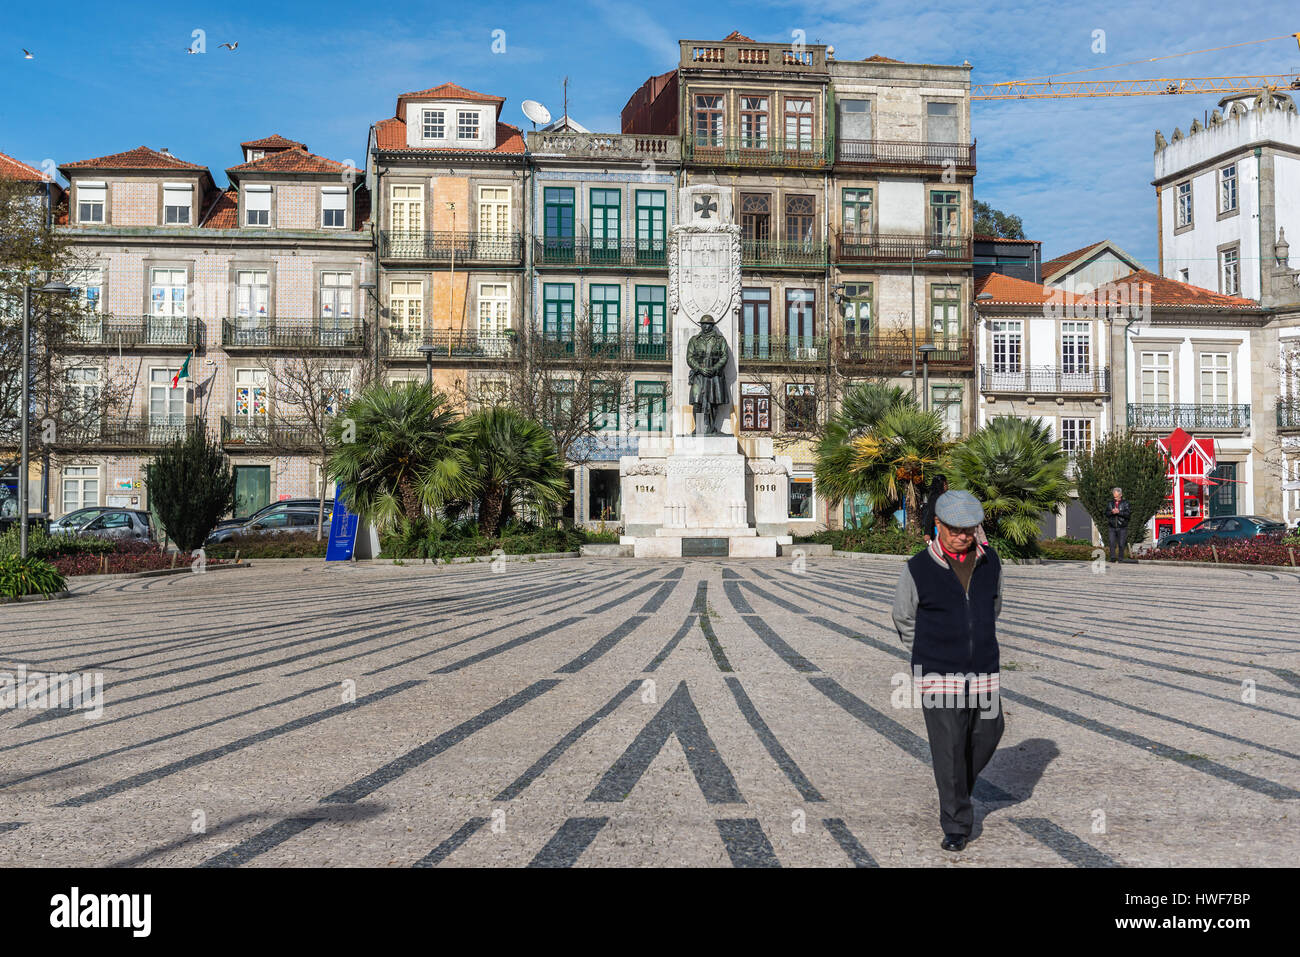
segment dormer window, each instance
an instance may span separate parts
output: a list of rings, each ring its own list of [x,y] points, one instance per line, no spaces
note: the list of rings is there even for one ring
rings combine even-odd
[[[423,135],[424,139],[446,139],[445,110],[424,109],[422,116]]]
[[[193,188],[192,184],[176,183],[164,183],[164,223],[170,225],[189,225],[192,220],[191,215]]]
[[[265,150],[254,150],[250,149],[248,152],[247,161],[251,162],[263,159],[265,156]]]
[[[245,186],[245,224],[249,226],[269,226],[272,195],[272,187],[268,185]]]
[[[344,228],[346,224],[347,192],[347,187],[322,187],[321,197],[322,215],[322,228]]]
[[[106,220],[104,215],[106,196],[106,184],[102,182],[85,182],[77,184],[76,191],[78,206],[78,223],[102,223]]]
[[[475,111],[458,111],[458,139],[465,140],[477,140],[479,136],[479,113]]]

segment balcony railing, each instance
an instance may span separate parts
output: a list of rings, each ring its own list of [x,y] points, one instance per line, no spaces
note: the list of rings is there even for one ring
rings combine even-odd
[[[881,166],[933,167],[974,170],[976,164],[976,144],[929,142],[914,142],[873,139],[869,140],[840,139],[837,148],[837,162],[848,165]]]
[[[826,46],[818,44],[800,44],[764,43],[737,40],[701,41],[680,40],[680,66],[684,69],[713,67],[787,73],[823,73],[827,72]]]
[[[922,345],[933,345],[937,349],[929,354],[929,366],[951,371],[956,367],[972,371],[972,347],[968,330],[959,330],[948,336],[920,336],[913,345],[910,335],[840,336],[837,340],[837,360],[841,365],[856,369],[895,370],[910,368],[915,354],[917,370],[923,369],[924,364],[923,354],[918,351]]]
[[[1276,416],[1277,428],[1282,431],[1295,431],[1300,430],[1300,398],[1292,397],[1290,398],[1278,398],[1276,406]]]
[[[996,370],[986,365],[980,365],[980,390],[985,393],[1064,394],[1107,394],[1110,390],[1110,367],[1096,368],[1086,371],[1065,371],[1056,366],[1028,366],[1016,371]]]
[[[714,137],[699,135],[688,135],[686,139],[685,160],[693,164],[766,168],[822,168],[829,164],[826,141],[819,140],[771,137]]]
[[[841,262],[893,262],[922,264],[928,262],[968,262],[972,260],[972,241],[966,238],[930,235],[886,234],[882,233],[866,234],[841,233],[836,236],[836,257]]]
[[[414,332],[390,328],[381,330],[381,345],[384,355],[392,358],[423,359],[427,349],[434,361],[511,358],[518,353],[515,336],[502,334],[484,334],[474,330],[431,330],[427,332]]]
[[[268,350],[291,351],[354,352],[363,350],[367,342],[366,333],[367,324],[360,319],[319,317],[311,318],[227,318],[222,320],[222,347],[227,350]]]
[[[1152,403],[1129,403],[1127,407],[1127,424],[1130,429],[1141,430],[1169,430],[1180,428],[1190,431],[1202,430],[1220,430],[1243,431],[1250,426],[1250,404]]]
[[[739,364],[749,366],[769,364],[825,363],[828,357],[826,336],[799,337],[746,335],[742,332],[738,336],[736,344],[737,360]]]
[[[569,356],[582,356],[593,355],[626,361],[647,362],[669,361],[671,357],[671,337],[667,331],[646,331],[638,327],[635,331],[628,329],[610,333],[594,333],[589,340],[580,340],[572,334],[567,335],[551,330],[534,332],[539,336],[537,350],[541,357],[562,359]]]
[[[139,417],[108,416],[99,421],[83,421],[62,423],[56,426],[54,446],[69,448],[122,449],[158,448],[186,435],[195,425],[182,414],[167,416]]]
[[[294,449],[312,445],[319,438],[317,430],[305,422],[281,421],[261,421],[244,417],[234,417],[222,416],[220,422],[222,445],[228,448],[245,447]]]
[[[68,345],[72,348],[145,349],[156,351],[187,351],[194,348],[200,337],[200,321],[192,317],[180,317],[143,315],[131,317],[104,316],[78,319],[72,327]]]
[[[809,267],[824,269],[828,261],[828,244],[815,241],[780,241],[746,239],[742,241],[742,266],[747,268],[762,267]]]
[[[568,131],[530,132],[528,136],[529,151],[535,155],[580,158],[639,161],[647,159],[672,166],[680,161],[680,138],[672,136],[625,134],[583,133]]]
[[[668,264],[666,239],[598,239],[585,236],[571,237],[537,237],[533,239],[534,259],[539,266],[634,267],[666,269]]]
[[[522,260],[523,241],[520,233],[501,233],[434,231],[381,231],[379,235],[379,254],[381,258],[425,261],[441,263],[460,262],[516,264]]]

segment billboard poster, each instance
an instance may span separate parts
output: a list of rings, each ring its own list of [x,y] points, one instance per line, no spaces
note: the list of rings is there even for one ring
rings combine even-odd
[[[326,557],[326,561],[347,561],[353,558],[355,548],[359,517],[348,510],[342,500],[343,485],[339,484],[336,489]]]

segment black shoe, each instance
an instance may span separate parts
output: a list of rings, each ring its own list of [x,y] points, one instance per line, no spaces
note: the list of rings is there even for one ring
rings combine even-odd
[[[963,850],[966,845],[968,840],[968,836],[963,834],[946,834],[941,844],[942,849],[955,852],[959,852]]]

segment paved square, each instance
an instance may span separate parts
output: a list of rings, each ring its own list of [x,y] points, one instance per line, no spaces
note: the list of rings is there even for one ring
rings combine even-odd
[[[250,570],[76,584],[73,600],[0,607],[0,671],[103,672],[104,713],[96,720],[70,709],[0,712],[0,853],[9,865],[374,865],[1103,866],[1295,864],[1300,805],[1300,575],[1258,571],[1118,566],[1096,576],[1085,563],[1008,568],[1000,629],[1006,733],[977,790],[975,841],[959,856],[939,849],[938,809],[921,712],[893,706],[891,677],[908,667],[889,618],[896,561],[811,558],[799,574],[788,560],[562,559],[520,563],[401,567],[263,563]]]

